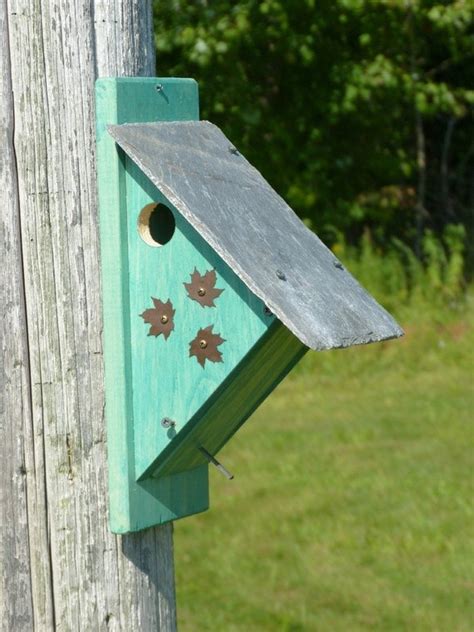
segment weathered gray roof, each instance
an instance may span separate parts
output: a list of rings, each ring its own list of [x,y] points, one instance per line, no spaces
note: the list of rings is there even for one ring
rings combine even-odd
[[[403,332],[391,316],[367,293],[316,235],[305,226],[287,204],[271,187],[262,176],[233,146],[220,129],[207,121],[194,122],[134,124],[110,126],[109,131],[119,145],[243,281],[305,345],[318,350],[361,344],[400,336]]]

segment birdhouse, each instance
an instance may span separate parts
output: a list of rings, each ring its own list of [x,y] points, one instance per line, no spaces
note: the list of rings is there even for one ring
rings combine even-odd
[[[189,79],[122,78],[97,81],[97,143],[103,284],[106,393],[109,457],[110,518],[112,530],[120,533],[138,530],[208,509],[208,465],[214,463],[229,476],[215,456],[308,349],[323,350],[394,338],[402,333],[395,321],[356,281],[327,247],[303,223],[217,126],[199,119],[197,83]]]

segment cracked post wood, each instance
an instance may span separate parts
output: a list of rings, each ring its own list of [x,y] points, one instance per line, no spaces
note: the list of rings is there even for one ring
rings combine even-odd
[[[150,4],[133,0],[112,0],[107,3],[88,0],[2,0],[0,7],[0,143],[1,255],[2,345],[0,453],[0,528],[0,628],[9,632],[103,630],[176,630],[171,525],[125,537],[112,536],[107,527],[107,477],[103,411],[100,284],[94,154],[95,143],[93,89],[96,76],[153,75],[155,71]]]

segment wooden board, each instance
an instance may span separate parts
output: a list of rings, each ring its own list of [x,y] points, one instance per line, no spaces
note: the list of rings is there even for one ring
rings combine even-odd
[[[133,385],[131,354],[131,328],[129,282],[129,262],[127,215],[127,181],[123,161],[112,138],[106,131],[107,124],[144,120],[190,120],[198,117],[198,98],[197,85],[193,80],[167,79],[123,79],[100,79],[96,86],[97,108],[97,141],[104,314],[104,351],[106,370],[106,414],[108,429],[110,520],[112,531],[120,533],[137,530],[204,510],[208,507],[208,465],[202,465],[192,471],[154,481],[148,481],[146,485],[136,483],[135,471]]]
[[[305,345],[317,350],[333,348],[378,341],[402,335],[402,331],[394,320],[357,282],[313,232],[307,229],[281,197],[273,190],[256,169],[252,167],[218,128],[209,122],[197,122],[120,125],[112,126],[109,131],[123,149],[239,277]]]
[[[0,479],[0,628],[9,632],[155,630],[176,631],[172,529],[170,524],[138,533],[116,537],[107,526],[107,473],[103,389],[102,321],[96,190],[94,84],[96,76],[135,76],[155,73],[151,3],[122,0],[99,2],[60,0],[10,0],[0,3],[0,135],[2,150],[0,158],[2,341],[0,448],[2,475]]]

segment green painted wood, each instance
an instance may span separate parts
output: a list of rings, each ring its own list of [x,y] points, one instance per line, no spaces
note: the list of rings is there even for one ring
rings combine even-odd
[[[104,309],[104,350],[106,377],[106,408],[109,456],[110,520],[112,530],[119,533],[141,529],[205,510],[208,506],[208,464],[199,447],[215,455],[304,353],[308,349],[285,327],[265,310],[265,305],[249,289],[141,171],[116,145],[106,129],[106,125],[146,121],[195,120],[198,116],[197,84],[190,79],[102,79],[97,84],[97,137]],[[173,213],[175,224],[174,235],[166,244],[157,247],[140,236],[138,221],[142,208],[155,203],[165,204]],[[225,340],[219,349],[223,362],[207,362],[203,368],[189,352],[190,344],[199,330],[210,326]],[[222,291],[211,308],[190,299],[184,284],[189,283],[194,269],[203,274],[214,269],[217,278],[216,287]],[[153,299],[172,303],[175,326],[168,337],[149,335],[150,326],[140,315],[153,307]],[[175,427],[165,428],[160,422],[165,418],[173,420]]]
[[[265,306],[244,284],[215,252],[152,184],[131,160],[126,159],[126,187],[127,193],[130,303],[131,317],[133,415],[135,430],[135,463],[137,480],[149,476],[159,455],[170,446],[179,446],[190,421],[199,418],[199,412],[267,331],[274,318],[265,313]],[[163,203],[173,210],[176,224],[174,235],[169,242],[160,247],[152,247],[137,235],[137,217],[141,209],[152,202]],[[203,275],[206,271],[215,270],[217,277],[216,287],[223,290],[213,307],[205,307],[190,299],[184,286],[196,268]],[[210,326],[226,341],[218,347],[222,354],[222,362],[206,362],[204,368],[189,353],[189,343],[196,337],[198,330]],[[170,300],[175,311],[174,319],[175,327],[168,338],[148,336],[150,327],[139,315],[153,306],[151,296],[165,303]],[[206,463],[201,453],[192,445],[188,464],[184,464],[180,472]],[[172,430],[163,427],[160,422],[165,417],[177,422]],[[227,434],[228,422],[224,414],[221,423],[221,441]],[[238,410],[244,414],[247,406],[246,395]]]
[[[176,439],[177,443],[168,446],[150,468],[153,476],[161,476],[198,466],[203,460],[203,454],[199,450],[200,446],[205,448],[210,454],[215,455],[309,349],[279,321],[275,320],[258,342],[228,376],[212,396],[187,424],[185,429]],[[272,433],[271,420],[266,431]]]
[[[205,510],[208,506],[208,467],[202,465],[190,471],[140,483],[136,482],[133,426],[134,420],[132,385],[133,380],[129,283],[129,256],[126,200],[128,195],[134,194],[126,188],[134,184],[127,181],[123,164],[123,156],[106,130],[106,125],[132,122],[194,120],[199,118],[197,84],[191,79],[114,78],[98,80],[96,84],[97,126],[97,153],[103,292],[106,411],[108,442],[110,507],[110,525],[113,532],[122,533],[141,529]]]

